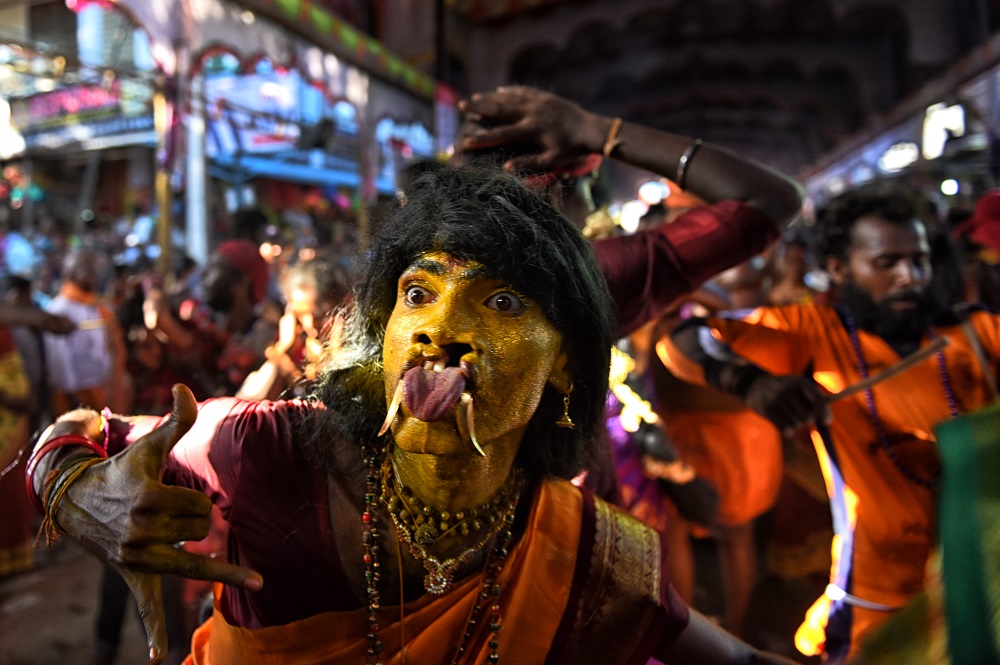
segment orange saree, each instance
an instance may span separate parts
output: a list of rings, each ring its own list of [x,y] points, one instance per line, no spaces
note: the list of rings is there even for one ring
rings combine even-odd
[[[581,652],[592,662],[628,664],[645,662],[656,643],[676,637],[686,624],[687,613],[662,576],[664,553],[658,533],[618,510],[563,481],[548,480],[540,485],[526,532],[510,554],[500,576],[502,617],[498,653],[504,663],[548,663],[579,662]],[[367,609],[350,612],[328,612],[285,625],[249,630],[229,624],[219,611],[196,632],[187,665],[314,665],[365,662]],[[400,623],[398,607],[383,608],[381,616],[382,663],[450,663],[483,581],[477,574],[440,597],[427,595],[405,606],[405,619]],[[487,664],[489,635],[485,620],[479,622],[466,647],[461,663]]]

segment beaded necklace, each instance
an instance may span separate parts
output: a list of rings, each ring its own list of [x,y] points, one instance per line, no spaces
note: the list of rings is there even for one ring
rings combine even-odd
[[[380,579],[380,564],[378,560],[379,544],[378,520],[374,509],[378,491],[377,461],[375,452],[368,445],[363,448],[367,471],[365,498],[365,508],[362,514],[363,541],[368,618],[366,665],[382,665],[380,658],[383,646],[379,636],[380,628],[377,615],[380,605],[380,597],[378,589],[378,583]]]
[[[425,546],[432,545],[440,539],[451,539],[476,533],[485,528],[492,528],[497,524],[517,488],[517,473],[512,474],[496,494],[481,505],[466,511],[460,511],[453,514],[441,511],[424,503],[407,487],[403,486],[397,490],[393,481],[387,478],[388,468],[383,468],[383,501],[395,521],[402,526],[417,544]],[[393,462],[393,475],[398,477]]]
[[[499,600],[502,590],[499,580],[503,565],[508,557],[516,506],[523,486],[523,475],[515,471],[513,483],[513,497],[509,510],[504,510],[498,521],[498,528],[490,530],[490,536],[481,545],[492,539],[483,574],[483,584],[470,611],[463,634],[454,652],[450,665],[457,665],[465,650],[485,607],[489,601],[488,626],[490,634],[488,645],[487,662],[493,665],[499,664],[498,647],[498,636],[501,626],[501,611]],[[364,555],[368,618],[366,665],[383,665],[380,656],[383,650],[377,614],[380,608],[380,597],[377,585],[380,578],[378,522],[374,509],[376,499],[381,496],[379,475],[377,471],[377,456],[369,447],[364,448],[367,471],[365,509],[362,514]],[[396,541],[400,559],[400,631],[402,637],[403,623],[402,558]],[[401,536],[407,531],[397,523],[397,530]],[[400,648],[404,650],[405,663],[405,640],[401,639]],[[392,480],[382,480],[382,485],[392,485]]]
[[[521,474],[517,469],[510,474],[504,485],[479,511],[488,527],[482,537],[473,545],[462,550],[460,554],[442,561],[430,554],[408,524],[413,520],[404,518],[411,512],[404,508],[397,513],[393,508],[393,499],[400,499],[407,493],[405,489],[397,490],[395,486],[398,475],[395,471],[395,465],[388,458],[383,468],[381,500],[388,509],[397,530],[398,537],[405,542],[412,556],[423,565],[427,573],[424,582],[425,590],[435,595],[442,595],[451,588],[455,572],[463,564],[468,561],[491,542],[504,526],[507,516],[514,514],[521,482]],[[424,506],[422,513],[417,519],[421,520],[435,511],[429,506]]]
[[[940,472],[929,480],[919,476],[902,462],[891,445],[883,423],[877,412],[872,387],[867,387],[864,392],[868,411],[877,433],[880,446],[900,473],[910,481],[922,487],[933,490],[937,487],[940,479]],[[869,377],[868,366],[862,351],[856,324],[852,315],[845,309],[842,313],[855,355],[860,376],[863,381]],[[943,350],[936,353],[936,362],[951,419],[958,417],[959,413],[955,396],[947,369],[946,361]],[[927,335],[932,342],[936,339],[936,332],[929,326]]]

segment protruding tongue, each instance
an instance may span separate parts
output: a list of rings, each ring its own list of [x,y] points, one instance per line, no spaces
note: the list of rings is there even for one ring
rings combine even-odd
[[[422,421],[429,422],[440,420],[458,400],[466,385],[466,381],[460,367],[448,367],[439,372],[415,367],[404,373],[404,403],[409,411]]]

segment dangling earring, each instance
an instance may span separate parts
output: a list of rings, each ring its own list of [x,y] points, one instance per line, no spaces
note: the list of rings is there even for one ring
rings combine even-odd
[[[555,423],[557,427],[570,429],[574,429],[575,425],[571,419],[569,413],[570,399],[570,395],[573,389],[572,383],[569,388],[563,395],[563,414]]]

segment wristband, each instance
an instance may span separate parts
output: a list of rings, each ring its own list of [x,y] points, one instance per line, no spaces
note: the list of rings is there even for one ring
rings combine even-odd
[[[61,447],[70,446],[82,446],[87,448],[103,459],[108,459],[108,454],[104,447],[95,441],[85,436],[76,434],[70,434],[55,437],[47,441],[40,447],[33,452],[26,465],[25,477],[27,493],[32,504],[40,514],[45,514],[45,509],[34,485],[34,474],[41,459],[51,451]]]
[[[617,137],[623,122],[620,117],[615,117],[612,123],[602,149],[602,153],[605,158],[610,158],[612,153],[621,142]]]

